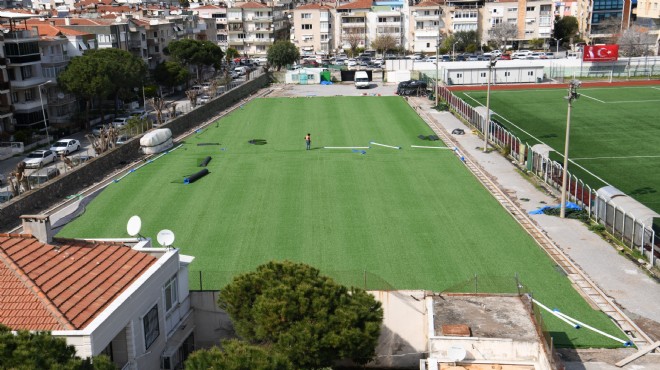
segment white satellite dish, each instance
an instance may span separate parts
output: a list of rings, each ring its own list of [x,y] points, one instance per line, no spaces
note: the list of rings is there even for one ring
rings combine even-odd
[[[463,347],[459,346],[452,346],[448,348],[447,354],[451,362],[456,362],[463,361],[465,358],[467,354],[466,350]]]
[[[160,245],[164,247],[168,247],[171,246],[175,239],[175,235],[174,234],[171,230],[165,229],[160,231],[159,231],[157,235],[157,240]]]
[[[141,228],[141,220],[139,216],[135,215],[129,219],[127,226],[127,232],[130,236],[134,236],[139,235]]]

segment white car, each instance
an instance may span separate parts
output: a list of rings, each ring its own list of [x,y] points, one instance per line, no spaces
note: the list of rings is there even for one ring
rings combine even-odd
[[[201,95],[198,99],[198,101],[200,104],[204,104],[208,103],[211,99],[212,98],[208,95],[204,94],[205,95]]]
[[[38,150],[29,154],[24,161],[26,168],[40,168],[47,164],[55,162],[56,157],[55,153],[50,150]]]
[[[358,65],[357,61],[354,59],[348,59],[347,63],[345,64],[349,67],[354,67]]]
[[[113,127],[118,128],[120,128],[128,124],[129,117],[116,117],[112,122]]]
[[[67,155],[80,149],[81,145],[79,141],[75,139],[61,139],[53,144],[49,149],[57,155],[63,155],[61,154]]]

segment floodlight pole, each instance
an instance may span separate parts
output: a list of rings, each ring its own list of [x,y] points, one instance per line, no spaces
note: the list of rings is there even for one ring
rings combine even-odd
[[[491,57],[488,63],[487,91],[486,113],[486,117],[483,130],[484,138],[484,145],[483,152],[486,153],[488,145],[488,134],[490,123],[490,96],[491,74],[493,68],[494,68],[497,61],[496,57]]]
[[[580,86],[581,82],[577,80],[571,80],[569,83],[568,92],[568,96],[564,98],[568,100],[567,122],[566,127],[564,158],[562,177],[562,188],[560,204],[560,218],[565,218],[566,200],[567,194],[567,172],[568,160],[569,144],[570,124],[572,104],[573,100],[577,99],[579,96],[576,89]]]
[[[436,66],[435,85],[435,107],[437,107],[439,103],[439,99],[438,95],[439,89],[438,90],[439,72],[439,50],[441,37],[440,34],[440,28],[438,28],[438,33],[436,45],[436,57],[435,62]]]
[[[52,82],[53,81],[49,80],[37,86],[38,88],[43,118],[44,124],[48,146],[50,147],[50,138],[48,130],[48,125],[46,117],[45,109],[41,90],[42,86]]]

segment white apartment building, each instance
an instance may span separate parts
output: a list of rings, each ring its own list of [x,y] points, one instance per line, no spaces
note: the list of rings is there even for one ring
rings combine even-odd
[[[279,39],[284,39],[288,30],[288,23],[286,22],[282,7],[278,6],[268,6],[261,3],[253,2],[249,2],[227,9],[228,36],[228,46],[236,49],[241,55],[258,56],[265,56],[269,46]]]
[[[367,15],[371,12],[372,0],[359,0],[351,3],[341,5],[336,8],[335,19],[335,30],[336,48],[340,51],[350,49],[352,43],[360,48],[367,48],[369,43],[367,27],[368,27]]]
[[[328,54],[334,50],[333,23],[334,18],[332,13],[333,8],[327,5],[313,4],[307,4],[298,7],[293,10],[292,20],[294,25],[292,28],[291,40],[299,49],[301,55]]]
[[[223,7],[215,5],[205,5],[194,8],[193,11],[198,14],[201,19],[212,19],[217,41],[217,45],[226,50],[228,46],[228,32],[227,11],[227,7]]]
[[[408,49],[414,52],[429,53],[435,52],[437,43],[443,41],[438,38],[441,35],[448,35],[448,30],[446,26],[447,20],[444,18],[448,16],[445,8],[439,0],[426,0],[410,8],[410,15],[408,25]],[[451,22],[451,18],[447,21]]]
[[[367,14],[367,31],[368,35],[367,39],[370,41],[381,35],[390,35],[395,39],[398,45],[405,45],[407,42],[407,37],[405,23],[409,13],[408,8],[408,2],[400,1],[390,1],[380,5],[376,1],[372,7],[372,11]],[[373,49],[369,44],[368,48]]]
[[[534,1],[514,0],[501,0],[497,2],[490,2],[486,3],[482,11],[483,15],[480,28],[481,32],[480,36],[483,43],[487,43],[490,38],[489,32],[491,28],[501,23],[511,23],[517,26],[518,34],[516,40],[521,41],[535,39],[550,39],[552,36],[554,16],[554,3],[549,0]]]

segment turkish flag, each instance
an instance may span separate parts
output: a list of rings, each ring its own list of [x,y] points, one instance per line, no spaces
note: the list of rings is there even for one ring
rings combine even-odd
[[[609,45],[599,45],[591,46],[585,45],[583,48],[583,61],[591,62],[612,61],[616,61],[618,58],[618,51],[619,45],[615,44]]]

